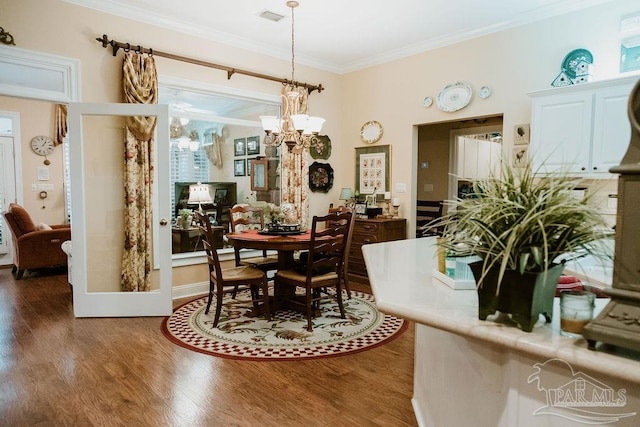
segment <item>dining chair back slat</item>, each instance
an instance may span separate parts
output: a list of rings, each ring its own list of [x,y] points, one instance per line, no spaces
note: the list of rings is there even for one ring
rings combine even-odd
[[[230,209],[231,223],[231,229],[234,233],[252,229],[263,230],[265,226],[264,217],[264,212],[261,208],[248,205],[235,205]],[[236,266],[247,265],[258,268],[266,272],[277,269],[278,261],[276,256],[269,256],[266,250],[262,250],[262,256],[244,257],[241,256],[240,248],[234,247]]]

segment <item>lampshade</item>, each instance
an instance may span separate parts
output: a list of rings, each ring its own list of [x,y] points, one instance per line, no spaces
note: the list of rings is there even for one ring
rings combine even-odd
[[[205,184],[198,183],[189,186],[189,193],[188,204],[202,204],[213,203],[209,190],[209,186]]]
[[[340,193],[339,200],[348,200],[353,197],[353,194],[351,189],[349,188],[342,188]]]

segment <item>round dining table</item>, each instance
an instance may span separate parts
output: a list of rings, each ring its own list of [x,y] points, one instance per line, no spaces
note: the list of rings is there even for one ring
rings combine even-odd
[[[240,232],[228,233],[226,236],[230,244],[239,249],[272,250],[277,251],[278,255],[278,270],[282,270],[290,268],[294,265],[294,252],[300,250],[309,250],[311,233],[308,231],[298,234],[264,234],[256,230],[246,230]]]
[[[245,230],[240,232],[236,232],[225,234],[230,244],[240,249],[271,250],[277,251],[278,255],[278,270],[285,270],[291,268],[295,265],[294,256],[294,252],[300,250],[308,250],[310,245],[310,239],[311,235],[310,230],[300,234],[264,234],[257,231],[259,230]],[[273,301],[272,313],[281,308],[288,308],[300,310],[298,306],[288,306],[278,299],[274,298]],[[291,298],[295,293],[295,288],[287,288],[281,292]],[[263,311],[260,305],[253,315],[258,315]]]

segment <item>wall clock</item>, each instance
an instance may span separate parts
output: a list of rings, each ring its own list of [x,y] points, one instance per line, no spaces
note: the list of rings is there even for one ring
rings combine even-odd
[[[42,135],[32,137],[31,142],[31,147],[33,151],[37,154],[41,156],[45,156],[45,159],[44,164],[49,166],[50,162],[46,157],[47,155],[51,155],[55,147],[53,141],[50,137]]]
[[[360,134],[361,139],[364,143],[371,144],[377,142],[382,137],[383,131],[383,127],[379,122],[375,121],[369,121],[364,124],[361,129]]]

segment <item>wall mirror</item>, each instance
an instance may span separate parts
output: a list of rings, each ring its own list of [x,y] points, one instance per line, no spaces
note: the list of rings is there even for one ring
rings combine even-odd
[[[267,175],[268,163],[267,158],[263,159],[256,159],[251,162],[251,169],[250,173],[251,179],[251,189],[255,191],[267,191],[268,189]]]
[[[280,182],[268,178],[268,169],[279,164],[279,150],[273,150],[261,143],[264,133],[261,126],[259,115],[280,115],[279,97],[256,94],[251,97],[228,88],[208,86],[201,83],[160,77],[159,85],[159,103],[169,104],[170,126],[171,185],[172,227],[172,251],[175,259],[203,255],[203,249],[198,230],[195,226],[185,228],[178,226],[178,218],[182,210],[202,210],[214,218],[220,234],[217,246],[219,252],[233,252],[222,237],[229,229],[229,210],[235,203],[269,203],[280,204]],[[234,166],[239,161],[252,167],[243,174],[236,174]],[[191,189],[200,188],[197,184],[208,186],[208,198],[201,190],[198,197],[191,194]],[[250,141],[250,149],[237,150],[237,140]],[[255,165],[260,165],[256,171]]]

